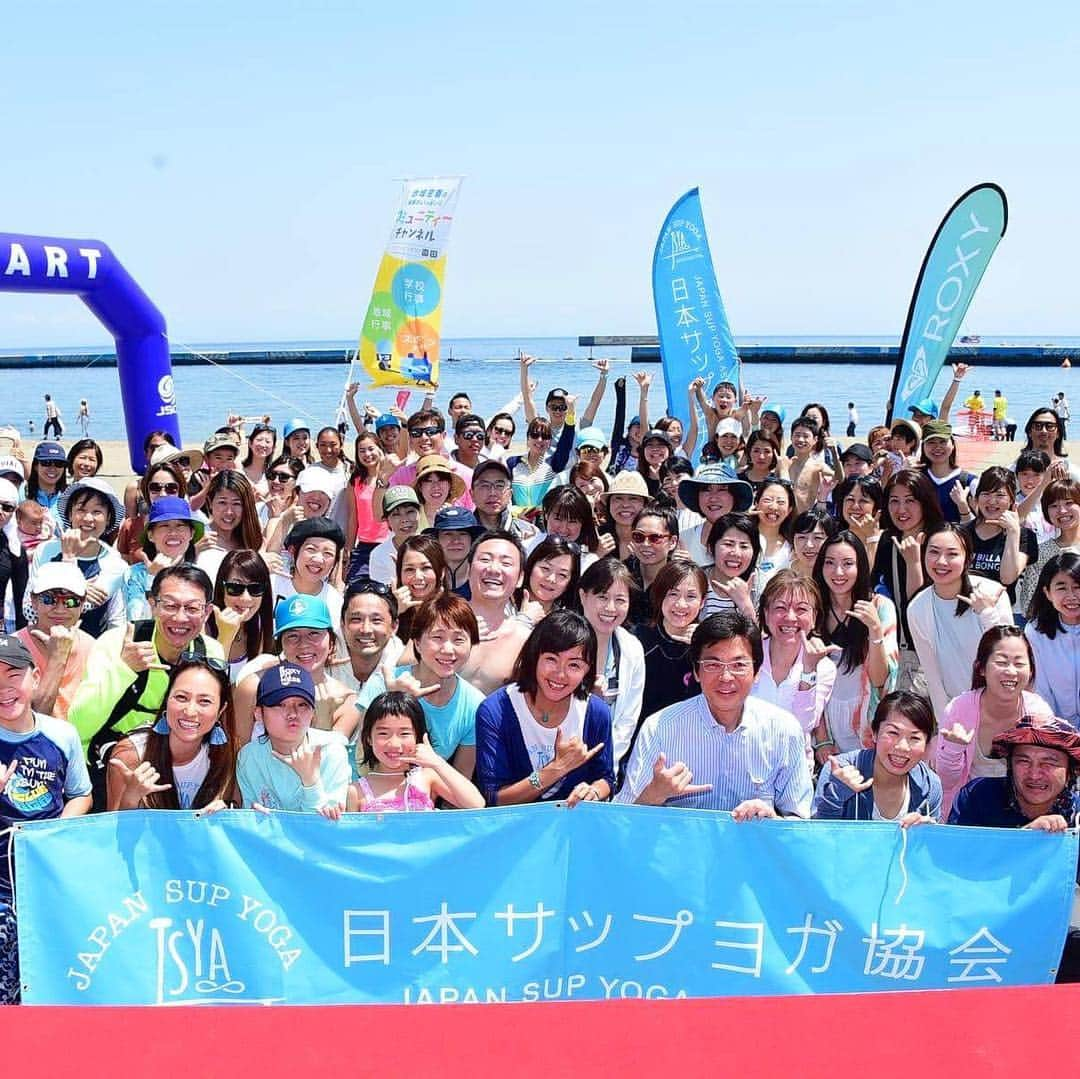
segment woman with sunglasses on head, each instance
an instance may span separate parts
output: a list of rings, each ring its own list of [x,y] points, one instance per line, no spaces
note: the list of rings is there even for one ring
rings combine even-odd
[[[130,565],[146,564],[149,560],[143,550],[143,534],[146,527],[148,511],[154,502],[164,497],[183,498],[186,487],[186,480],[177,459],[150,466],[139,481],[137,504],[142,508],[134,518],[125,518],[120,528],[116,542],[116,549]]]
[[[267,466],[268,495],[257,502],[257,514],[265,539],[264,547],[269,551],[281,550],[281,541],[290,528],[304,518],[304,513],[298,497],[297,480],[303,469],[302,462],[292,457],[279,456]]]
[[[152,618],[153,614],[148,601],[153,580],[158,572],[182,561],[193,562],[195,558],[195,545],[204,533],[204,525],[194,517],[186,501],[174,496],[162,496],[151,504],[146,526],[140,539],[140,546],[145,555],[143,560],[126,568],[123,587],[128,621],[132,622]]]
[[[67,467],[72,482],[93,477],[98,474],[103,466],[104,458],[100,445],[94,440],[90,438],[83,438],[74,443],[68,452],[67,461]]]
[[[927,692],[937,716],[944,716],[949,701],[969,689],[972,669],[983,633],[997,625],[1013,625],[1012,612],[1006,591],[999,583],[969,574],[969,568],[973,554],[970,537],[962,527],[953,523],[945,523],[927,533],[923,550],[923,574],[929,584],[908,605],[908,620],[913,642],[926,682]]]
[[[348,739],[356,728],[355,692],[332,675],[331,659],[338,651],[338,640],[328,608],[319,597],[299,594],[276,604],[274,612],[274,654],[261,654],[237,671],[234,701],[237,740],[239,745],[246,744],[263,733],[257,726],[255,712],[259,682],[266,669],[283,664],[291,664],[301,667],[311,675],[315,689],[314,715],[311,724],[314,729],[339,731]]]
[[[139,809],[199,810],[204,816],[238,803],[236,781],[236,744],[233,735],[231,688],[223,662],[210,657],[184,657],[172,668],[163,709],[153,726],[134,730],[120,740],[110,754],[107,781],[107,807],[109,811]]]
[[[576,396],[568,394],[565,399],[567,405],[566,420],[561,430],[558,444],[549,456],[552,438],[551,424],[546,420],[538,417],[529,422],[526,434],[527,444],[526,454],[509,456],[506,461],[512,475],[513,503],[515,507],[534,509],[540,506],[543,496],[553,484],[557,475],[566,469],[574,444],[576,420],[575,408]]]
[[[248,435],[246,454],[240,466],[260,499],[265,499],[269,492],[269,482],[266,474],[270,463],[273,459],[277,441],[277,430],[267,423],[257,423]]]
[[[272,653],[274,644],[273,603],[270,576],[265,562],[258,552],[247,550],[228,551],[222,562],[214,590],[212,612],[207,624],[207,634],[219,640],[229,663],[230,680],[235,681],[245,664],[263,654]]]
[[[899,664],[896,635],[896,609],[889,599],[870,590],[870,568],[867,554],[859,537],[847,529],[827,539],[820,550],[812,576],[823,598],[825,611],[821,627],[823,640],[842,649],[834,658],[838,671],[825,710],[826,732],[813,748],[819,765],[832,755],[871,746],[870,720],[880,699],[895,688]]]
[[[349,558],[345,579],[349,583],[368,573],[371,552],[389,536],[389,528],[385,520],[373,511],[373,497],[376,489],[386,489],[386,481],[380,477],[380,466],[385,456],[375,435],[368,430],[357,436],[354,446],[355,461],[344,496],[345,512],[345,540]]]
[[[123,518],[123,505],[107,483],[96,477],[68,486],[57,505],[62,524],[61,535],[37,547],[31,568],[28,592],[34,591],[34,571],[37,566],[54,561],[72,562],[77,565],[87,583],[87,602],[80,626],[93,637],[100,637],[106,630],[122,626],[126,621],[123,586],[127,565],[107,540],[113,539]]]

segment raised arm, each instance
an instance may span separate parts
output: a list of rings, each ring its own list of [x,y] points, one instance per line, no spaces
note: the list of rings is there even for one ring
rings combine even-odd
[[[696,405],[695,390],[700,392],[705,380],[699,376],[688,386],[688,405],[689,421],[684,436],[681,448],[687,459],[692,459],[699,435],[699,424]]]
[[[949,422],[950,411],[959,390],[960,383],[970,369],[970,365],[963,363],[958,363],[953,366],[953,378],[943,398],[939,411],[938,421],[943,422]]]
[[[615,380],[615,410],[612,431],[610,439],[610,447],[609,470],[613,468],[614,463],[625,440],[626,398],[626,378],[621,376]]]
[[[521,352],[520,357],[520,391],[524,408],[524,412],[526,423],[531,423],[537,416],[535,404],[533,397],[532,387],[529,377],[529,369],[535,361],[534,357]]]
[[[639,407],[638,412],[642,437],[646,435],[651,428],[648,413],[648,395],[652,380],[652,375],[647,372],[635,372],[634,377],[639,386]]]
[[[599,378],[580,420],[580,427],[588,427],[593,425],[595,417],[606,391],[610,363],[609,359],[599,359],[591,365],[599,371]]]

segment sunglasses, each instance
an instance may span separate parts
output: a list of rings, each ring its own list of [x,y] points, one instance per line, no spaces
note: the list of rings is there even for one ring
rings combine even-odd
[[[268,474],[268,479],[281,483],[286,483],[294,480],[295,478],[292,472],[286,471],[275,471]]]
[[[553,403],[548,406],[550,411],[555,412],[567,412],[567,405],[564,403]]]
[[[7,502],[0,502],[0,512],[8,513],[9,514],[15,511],[16,507],[16,504]]]
[[[654,533],[648,533],[638,530],[631,531],[631,538],[634,543],[649,545],[659,545],[673,538],[668,534]]]
[[[74,609],[82,605],[83,599],[70,593],[61,591],[48,591],[37,595],[44,606],[51,607],[58,604],[64,608],[70,610]]]
[[[226,595],[234,597],[237,597],[246,592],[251,596],[255,598],[261,597],[265,593],[266,585],[263,583],[256,583],[231,580],[223,582],[223,588]]]
[[[529,432],[527,435],[528,438],[541,440],[542,441],[551,441],[552,435]]]
[[[176,483],[157,483],[153,482],[147,485],[149,493],[154,494],[159,494],[176,495],[179,491],[179,485]]]
[[[187,468],[191,466],[191,458],[187,455],[182,455],[174,459],[179,465],[180,467]]]
[[[515,430],[497,427],[492,428],[492,435],[498,435],[503,437],[512,438]]]
[[[411,438],[432,437],[442,432],[438,426],[428,426],[421,428],[409,428],[409,435]]]
[[[485,432],[479,429],[473,429],[462,432],[458,437],[470,441],[484,441],[486,437]]]
[[[51,460],[44,460],[38,459],[37,462],[40,468],[57,469],[65,468],[65,462],[59,462]]]
[[[1058,428],[1058,423],[1054,421],[1036,421],[1031,424],[1032,430],[1054,430]]]
[[[602,448],[589,445],[579,447],[578,452],[580,456],[601,456],[603,452]]]

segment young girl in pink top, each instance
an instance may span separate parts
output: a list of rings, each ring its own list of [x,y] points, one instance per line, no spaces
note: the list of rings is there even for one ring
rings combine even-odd
[[[1022,630],[1010,625],[988,629],[980,640],[973,668],[972,689],[951,699],[931,748],[931,755],[943,789],[942,817],[946,820],[957,792],[972,778],[1006,776],[1005,760],[991,758],[990,751],[995,737],[1015,727],[1023,716],[1051,717],[1050,705],[1027,688],[1034,683],[1035,663],[1031,647]]]
[[[476,787],[434,751],[428,738],[422,709],[416,697],[402,692],[387,692],[376,697],[366,709],[359,749],[368,772],[349,787],[345,810],[351,812],[413,812],[434,810],[437,797],[460,809],[484,808],[484,799]],[[433,691],[436,687],[418,687],[418,695]]]

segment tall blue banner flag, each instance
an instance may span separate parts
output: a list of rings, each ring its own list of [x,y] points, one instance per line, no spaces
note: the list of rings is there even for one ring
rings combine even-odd
[[[932,395],[935,383],[972,299],[993,254],[1007,227],[1008,209],[1004,191],[993,182],[974,186],[956,201],[938,227],[923,262],[914,290],[903,334],[894,382],[887,410],[887,422],[909,416],[909,406]]]
[[[740,388],[740,362],[717,285],[706,233],[698,188],[694,188],[680,198],[667,215],[655,247],[652,272],[654,301],[669,414],[679,418],[685,429],[690,419],[687,390],[691,381],[699,376],[705,379],[705,393],[708,397],[718,382],[729,381]]]
[[[353,814],[335,823],[314,815],[228,811],[205,818],[186,812],[135,811],[25,824],[14,835],[23,1002],[30,1004],[400,1003],[572,1000],[853,992],[1050,983],[1059,959],[1072,902],[1078,850],[1077,834],[924,826],[905,831],[890,823],[768,821],[739,824],[720,812],[583,803],[420,814]]]

